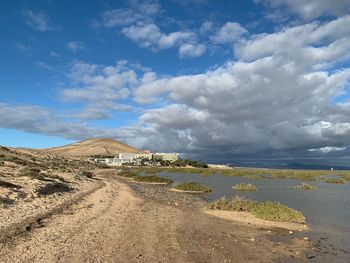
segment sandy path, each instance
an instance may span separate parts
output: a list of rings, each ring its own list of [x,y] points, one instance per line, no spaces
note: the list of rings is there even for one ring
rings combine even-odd
[[[291,255],[295,255],[295,246],[283,245],[266,240],[254,227],[236,226],[230,222],[188,209],[183,209],[148,200],[144,200],[136,196],[127,185],[118,182],[106,174],[102,177],[105,185],[63,213],[43,221],[43,227],[35,229],[26,235],[18,237],[11,243],[0,246],[0,262],[7,262],[170,262],[271,262],[280,258],[288,259]]]

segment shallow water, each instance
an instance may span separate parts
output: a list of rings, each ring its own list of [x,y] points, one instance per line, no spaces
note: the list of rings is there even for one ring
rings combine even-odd
[[[327,237],[332,245],[345,250],[350,250],[350,183],[344,184],[331,184],[315,181],[305,183],[311,184],[317,186],[317,190],[304,190],[294,187],[302,184],[303,181],[292,179],[270,179],[266,178],[258,179],[250,179],[242,177],[226,176],[220,175],[202,176],[198,174],[188,173],[170,173],[162,172],[157,175],[171,178],[175,183],[190,181],[196,181],[212,188],[213,192],[203,195],[208,200],[214,200],[224,196],[229,197],[237,195],[244,196],[250,199],[262,201],[270,200],[279,202],[300,211],[305,215],[307,223],[312,229],[311,234],[314,238]],[[232,186],[238,183],[250,183],[256,185],[258,190],[253,192],[239,191],[232,189]]]

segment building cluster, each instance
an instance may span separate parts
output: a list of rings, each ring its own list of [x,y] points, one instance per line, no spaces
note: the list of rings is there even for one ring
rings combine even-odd
[[[118,155],[113,158],[95,158],[94,161],[112,166],[129,165],[127,164],[134,165],[138,165],[145,164],[143,165],[157,164],[161,162],[161,161],[165,161],[174,162],[180,159],[179,154],[177,153],[119,153]]]

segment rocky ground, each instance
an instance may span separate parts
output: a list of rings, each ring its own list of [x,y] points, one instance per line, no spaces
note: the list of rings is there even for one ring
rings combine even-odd
[[[81,178],[79,169],[72,164],[71,171],[61,180],[56,177],[43,181],[17,174],[12,179],[9,173],[1,175],[0,179],[20,187],[0,187],[2,197],[13,200],[13,203],[2,204],[1,210],[2,238],[0,244],[0,262],[205,262],[303,262],[311,260],[318,262],[321,258],[314,250],[311,242],[295,235],[283,235],[280,230],[272,228],[258,228],[208,215],[201,211],[207,203],[198,196],[168,191],[167,187],[133,183],[125,179],[117,178],[112,170],[95,170],[96,179]],[[55,182],[62,183],[75,190],[69,190],[63,187],[57,192],[48,191],[48,195],[38,190]],[[22,198],[9,195],[10,190],[15,192],[19,189],[28,195]],[[28,220],[19,227],[12,227],[22,220],[17,220],[20,214]],[[34,213],[35,210],[40,211],[46,206],[46,212]],[[15,210],[21,210],[19,205],[25,208],[22,212]],[[45,170],[47,174],[53,167]],[[33,211],[32,217],[26,216]],[[11,216],[15,217],[11,224]],[[64,176],[57,172],[57,176]]]

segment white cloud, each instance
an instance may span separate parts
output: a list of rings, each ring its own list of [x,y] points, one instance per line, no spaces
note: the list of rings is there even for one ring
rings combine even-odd
[[[47,70],[52,70],[52,66],[48,64],[45,62],[39,61],[41,62],[37,62],[36,65],[40,68]]]
[[[180,57],[198,57],[202,55],[206,50],[206,48],[204,44],[191,44],[185,43],[187,44],[183,44],[180,46],[179,53]]]
[[[33,29],[37,31],[44,32],[48,31],[53,30],[53,28],[49,23],[49,17],[43,13],[35,12],[31,10],[24,10],[22,13],[25,19],[26,24]]]
[[[348,24],[348,16],[324,24],[314,23],[288,28],[276,33],[253,36],[235,46],[238,60],[201,74],[162,78],[153,75],[152,80],[140,84],[134,93],[135,100],[140,103],[153,103],[157,102],[168,103],[166,107],[148,111],[140,119],[147,122],[158,135],[158,141],[172,141],[173,146],[183,143],[183,149],[191,151],[207,150],[213,147],[231,154],[256,153],[263,151],[290,151],[316,149],[328,146],[333,147],[343,147],[350,144],[350,125],[347,117],[348,111],[346,103],[331,105],[332,99],[345,90],[350,80],[350,68],[338,68],[337,65],[349,57]],[[181,130],[191,137],[191,150],[179,131],[174,133],[173,129]],[[168,118],[181,104],[180,118]],[[206,117],[194,119],[194,115]]]
[[[243,36],[248,33],[247,30],[242,27],[239,23],[231,22],[227,22],[212,36],[210,38],[213,43],[218,44],[229,44],[234,42],[238,40]]]
[[[197,37],[195,33],[190,31],[180,31],[174,32],[167,34],[162,33],[157,25],[153,24],[148,24],[146,25],[138,25],[127,27],[122,29],[122,33],[129,38],[138,43],[142,47],[146,48],[150,48],[153,50],[166,49],[174,47],[179,47],[179,54],[181,58],[186,57],[197,57],[203,54],[206,50],[204,44],[197,44]]]
[[[306,155],[345,154],[349,152],[350,139],[349,100],[333,101],[336,96],[347,94],[350,81],[350,67],[344,61],[349,58],[350,16],[342,16],[332,21],[324,22],[314,22],[303,25],[286,27],[276,33],[253,35],[248,34],[235,45],[236,59],[201,73],[172,76],[161,76],[142,66],[124,61],[120,61],[114,66],[98,65],[76,62],[72,66],[69,83],[61,91],[60,95],[66,101],[83,103],[85,107],[83,111],[73,112],[73,117],[84,120],[108,118],[122,110],[134,110],[140,115],[135,124],[115,129],[97,129],[84,124],[65,122],[55,115],[42,108],[6,105],[2,104],[0,108],[0,126],[14,128],[48,134],[62,134],[71,138],[86,138],[94,132],[107,136],[118,134],[118,138],[137,146],[150,149],[155,151],[160,150],[210,154],[216,152],[229,157],[240,154],[280,156],[290,154]],[[200,45],[191,34],[165,34],[154,24],[135,24],[124,28],[140,27],[140,33],[136,30],[132,35],[147,46],[160,49],[176,46],[188,56],[196,53],[196,46]],[[129,103],[132,98],[136,104]],[[151,25],[143,32],[146,25]]]
[[[49,56],[53,58],[57,58],[60,57],[56,52],[52,51],[49,53]]]
[[[199,30],[201,34],[206,34],[212,32],[214,30],[214,26],[213,22],[209,21],[205,21],[204,24],[203,22]]]
[[[347,15],[322,25],[316,22],[284,29],[280,32],[269,34],[263,34],[252,36],[249,40],[243,41],[235,45],[235,52],[242,60],[254,60],[262,57],[279,55],[286,56],[289,60],[294,59],[299,59],[308,64],[317,62],[319,60],[325,62],[332,60],[341,59],[340,55],[347,56],[347,53],[341,52],[348,47],[347,41],[350,36],[350,28],[347,26],[350,22],[350,15]],[[324,55],[324,59],[319,57]]]
[[[131,106],[120,103],[119,102],[129,97],[130,91],[132,89],[141,82],[144,76],[149,73],[146,68],[141,67],[137,64],[130,63],[123,60],[117,62],[115,66],[106,66],[77,62],[73,63],[70,72],[70,81],[69,88],[64,88],[60,90],[60,97],[63,101],[72,102],[82,102],[87,106],[85,110],[74,115],[75,117],[79,117],[85,119],[91,119],[108,117],[112,111],[126,111],[134,109]]]
[[[161,12],[161,7],[158,2],[154,1],[130,1],[130,8],[124,8],[105,11],[102,15],[102,25],[109,28],[117,26],[124,26],[129,25],[137,23],[135,22],[149,23],[153,21],[153,17]]]
[[[287,7],[290,12],[295,13],[305,20],[309,21],[323,15],[328,15],[341,16],[346,14],[350,12],[350,1],[346,0],[310,0],[306,1],[302,0],[256,0],[256,2],[261,2],[266,4],[272,7]]]
[[[158,2],[150,1],[152,2],[132,1],[129,8],[116,9],[107,11],[102,14],[102,21],[100,24],[108,28],[119,27],[123,35],[137,43],[140,46],[144,48],[148,48],[154,51],[158,51],[164,49],[175,48],[173,47],[179,48],[179,55],[181,58],[188,57],[194,57],[202,55],[205,50],[204,45],[198,43],[198,38],[195,32],[188,30],[181,30],[168,33],[163,32],[155,22],[155,18],[162,10]],[[194,52],[192,55],[188,51],[191,47]],[[182,47],[185,43],[186,45]]]
[[[328,146],[324,146],[326,147],[322,147],[317,149],[309,149],[310,152],[317,152],[328,153],[336,151],[343,151],[347,148],[345,147],[338,147]]]
[[[76,52],[80,50],[83,50],[85,47],[85,43],[81,41],[72,41],[67,44],[67,48],[74,52]]]

